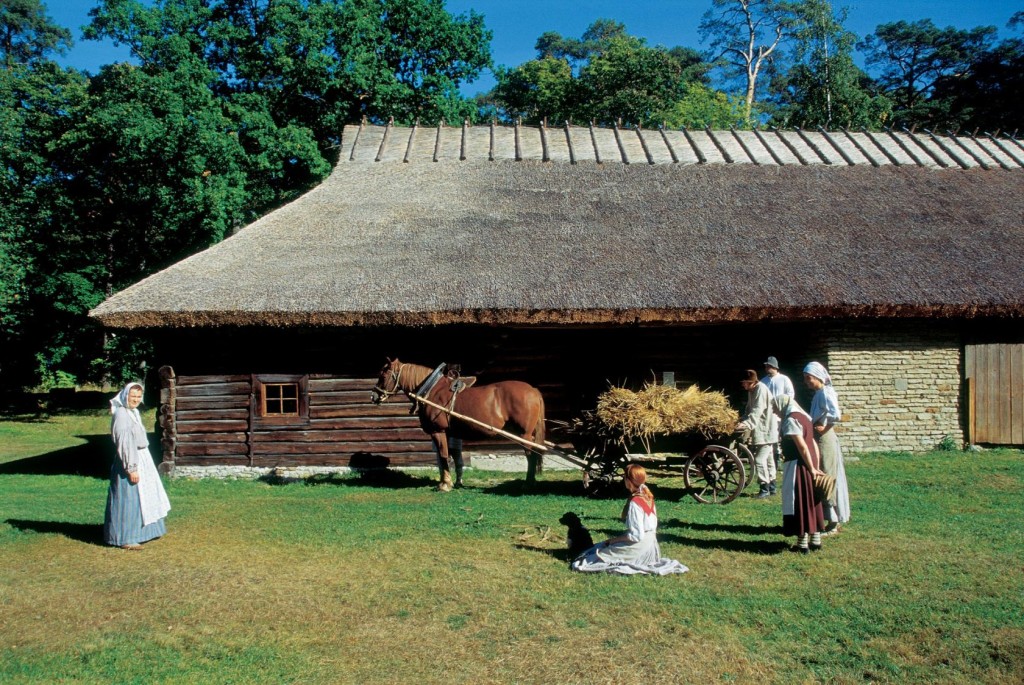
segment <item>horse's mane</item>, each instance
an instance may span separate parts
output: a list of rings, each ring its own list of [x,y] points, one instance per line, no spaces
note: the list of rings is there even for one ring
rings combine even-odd
[[[428,367],[412,363],[402,363],[402,385],[408,390],[415,391],[434,370]]]

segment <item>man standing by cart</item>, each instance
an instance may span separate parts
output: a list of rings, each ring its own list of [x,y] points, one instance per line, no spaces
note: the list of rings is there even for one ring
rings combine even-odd
[[[779,371],[779,364],[777,358],[773,356],[769,356],[764,364],[766,375],[759,381],[767,386],[773,398],[782,395],[795,399],[795,388],[790,378]],[[772,448],[774,464],[778,471],[781,458],[781,443],[777,440]]]
[[[748,392],[748,398],[745,414],[737,426],[738,430],[749,431],[751,445],[754,452],[755,469],[760,488],[757,498],[762,499],[776,494],[776,476],[777,472],[773,456],[774,445],[779,442],[778,425],[772,406],[772,395],[767,386],[759,381],[756,371],[748,370],[740,385]]]

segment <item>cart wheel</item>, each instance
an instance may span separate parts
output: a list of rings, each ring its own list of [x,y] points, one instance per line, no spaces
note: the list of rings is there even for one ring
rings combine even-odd
[[[610,494],[621,495],[621,483],[625,467],[630,462],[624,449],[610,447],[602,454],[587,454],[585,458],[587,463],[583,476],[585,491],[588,496],[596,498],[606,496]]]
[[[756,467],[753,454],[745,444],[737,442],[735,446],[735,450],[738,457],[742,463],[744,468],[745,480],[744,488],[750,484],[756,481]]]
[[[735,453],[727,448],[712,444],[689,458],[684,466],[684,481],[692,496],[699,502],[725,504],[734,500],[745,487],[746,482],[743,463]]]

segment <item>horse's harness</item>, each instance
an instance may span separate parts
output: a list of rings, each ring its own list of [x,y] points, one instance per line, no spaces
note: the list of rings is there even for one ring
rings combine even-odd
[[[379,384],[374,386],[373,390],[381,396],[379,402],[381,403],[385,402],[393,395],[397,394],[402,390],[400,384],[401,373],[404,368],[405,364],[400,364],[397,369],[391,369],[389,377],[385,384],[389,381],[393,381],[392,389],[388,390]]]
[[[400,364],[397,369],[392,369],[385,385],[392,384],[392,389],[388,390],[378,384],[373,389],[381,395],[380,403],[384,402],[402,390],[400,383],[401,375],[405,364]],[[419,397],[427,397],[439,381],[445,374],[447,363],[442,362],[420,385],[413,394]],[[455,376],[449,385],[452,395],[447,408],[449,412],[454,408],[455,400],[459,392],[467,387],[466,382]],[[415,399],[410,398],[412,404],[410,414],[416,413],[420,407],[420,402]]]

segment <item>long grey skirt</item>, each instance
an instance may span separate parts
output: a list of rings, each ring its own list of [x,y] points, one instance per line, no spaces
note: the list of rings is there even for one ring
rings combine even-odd
[[[166,534],[165,518],[160,519],[144,526],[138,485],[132,485],[116,461],[112,467],[106,505],[104,528],[104,539],[107,544],[117,546],[137,544],[161,537]]]
[[[654,533],[650,531],[640,542],[618,542],[606,547],[603,542],[592,547],[573,560],[571,566],[573,570],[584,572],[603,572],[627,575],[642,574],[665,575],[675,573],[686,573],[689,569],[678,561],[661,557],[660,548]]]
[[[821,469],[836,480],[836,489],[834,501],[822,502],[826,521],[838,523],[847,523],[850,519],[850,504],[847,480],[841,446],[834,428],[822,434],[816,436],[821,456]]]

